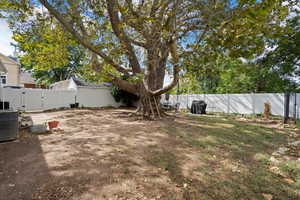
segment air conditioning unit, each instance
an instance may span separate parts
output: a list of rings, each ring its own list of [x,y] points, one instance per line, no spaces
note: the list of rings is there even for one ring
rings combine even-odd
[[[18,112],[16,111],[2,110],[0,110],[0,142],[13,140],[16,139],[19,131],[18,114]]]

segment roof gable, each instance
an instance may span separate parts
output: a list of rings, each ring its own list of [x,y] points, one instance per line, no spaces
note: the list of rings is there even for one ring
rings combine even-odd
[[[93,83],[84,81],[84,80],[77,78],[73,76],[72,78],[71,76],[71,78],[77,86],[82,87],[110,87],[111,85],[110,83],[104,82],[100,84]]]
[[[17,63],[16,61],[12,59],[7,56],[3,55],[5,54],[0,53],[0,61],[1,59],[3,64],[8,63],[18,65],[18,61]]]
[[[35,84],[35,79],[33,78],[31,73],[27,72],[21,72],[20,75],[20,82],[23,83]]]

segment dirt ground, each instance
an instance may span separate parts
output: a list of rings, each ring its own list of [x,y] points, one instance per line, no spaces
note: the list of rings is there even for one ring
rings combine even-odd
[[[52,200],[117,200],[134,199],[138,200],[173,199],[232,199],[227,196],[231,195],[235,199],[263,199],[266,193],[274,197],[286,197],[286,199],[298,199],[297,194],[291,192],[294,188],[286,183],[276,186],[273,191],[256,188],[243,183],[248,177],[237,177],[238,170],[247,170],[244,172],[255,176],[256,170],[252,171],[250,167],[254,153],[250,154],[251,141],[243,141],[243,147],[235,143],[230,144],[231,151],[216,143],[214,135],[209,135],[204,131],[214,127],[208,122],[203,121],[203,140],[191,140],[184,136],[178,127],[187,130],[187,133],[196,134],[201,124],[197,120],[181,115],[157,121],[144,121],[128,115],[132,111],[119,109],[108,109],[104,110],[70,110],[31,114],[35,123],[41,123],[51,120],[56,120],[60,122],[59,127],[63,130],[51,134],[41,135],[24,134],[21,138],[13,142],[0,143],[0,200],[27,200],[31,199]],[[262,143],[261,147],[268,149],[255,149],[255,154],[259,151],[270,152],[281,145],[277,143],[273,146],[268,143]],[[261,184],[271,184],[267,181],[281,181],[272,175],[270,180],[262,180]],[[230,123],[225,121],[219,124],[223,128],[232,128]],[[242,148],[248,154],[241,156],[237,148]],[[242,167],[234,172],[234,163]],[[227,138],[222,138],[222,142],[227,145]],[[217,147],[216,152],[211,151],[214,145]],[[285,189],[276,189],[284,185]],[[223,185],[216,184],[222,180]],[[253,136],[253,140],[261,140]],[[220,168],[224,171],[219,173]],[[229,186],[234,183],[238,185]],[[230,172],[225,170],[230,168]],[[221,158],[222,154],[226,156]]]

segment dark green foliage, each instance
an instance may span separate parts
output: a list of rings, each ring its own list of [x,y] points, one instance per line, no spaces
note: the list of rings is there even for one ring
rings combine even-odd
[[[134,105],[134,102],[138,101],[139,98],[135,95],[125,91],[121,89],[114,85],[112,88],[112,92],[111,93],[114,98],[116,101],[117,102],[121,102],[127,106],[130,107]]]

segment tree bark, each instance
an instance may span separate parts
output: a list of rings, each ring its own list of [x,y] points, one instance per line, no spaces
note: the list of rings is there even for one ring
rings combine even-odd
[[[140,99],[139,104],[137,109],[137,113],[142,115],[146,118],[160,118],[165,115],[164,114],[161,108],[160,103],[161,96],[159,95],[153,95],[148,92],[145,90],[143,90],[140,94]]]

